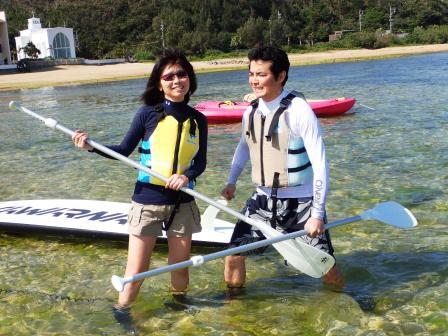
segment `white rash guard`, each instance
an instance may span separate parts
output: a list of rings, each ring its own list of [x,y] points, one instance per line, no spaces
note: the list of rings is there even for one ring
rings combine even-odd
[[[325,203],[328,191],[329,177],[328,164],[326,158],[325,147],[323,141],[323,132],[317,118],[309,105],[302,98],[294,98],[289,107],[284,111],[286,122],[291,132],[295,135],[303,138],[304,144],[313,169],[313,181],[299,186],[279,188],[277,192],[277,198],[294,198],[313,197],[313,204],[311,212],[311,216],[315,218],[323,219],[325,212]],[[239,177],[245,166],[246,162],[250,160],[249,149],[244,134],[242,134],[234,154],[229,174],[228,181],[229,184],[236,184]],[[281,100],[288,95],[288,91],[284,90],[277,98],[272,101],[267,103],[260,98],[257,112],[266,115],[274,112],[279,108]],[[244,132],[247,120],[252,107],[250,107],[244,112],[242,124],[242,132]],[[271,195],[271,188],[261,186],[257,186],[257,190],[269,196]]]

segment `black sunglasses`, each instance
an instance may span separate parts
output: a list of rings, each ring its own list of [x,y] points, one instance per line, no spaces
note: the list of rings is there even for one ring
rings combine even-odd
[[[164,75],[163,74],[160,78],[165,81],[173,81],[175,76],[176,76],[179,78],[184,78],[188,77],[188,73],[184,70],[180,70],[174,73],[168,73]]]

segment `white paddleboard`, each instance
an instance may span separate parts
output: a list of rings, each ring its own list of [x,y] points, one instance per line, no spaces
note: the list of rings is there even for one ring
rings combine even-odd
[[[90,236],[100,236],[114,238],[124,238],[128,237],[127,228],[127,215],[130,208],[130,203],[89,200],[63,199],[50,199],[46,200],[24,200],[0,202],[0,231],[7,232],[30,232],[68,234]],[[215,218],[218,212],[217,208],[209,206],[201,217],[202,231],[193,235],[193,244],[211,246],[225,245],[229,243],[234,228],[234,224]],[[160,240],[166,241],[165,231]]]

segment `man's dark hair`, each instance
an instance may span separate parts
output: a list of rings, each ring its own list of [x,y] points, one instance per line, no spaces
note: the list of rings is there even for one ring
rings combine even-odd
[[[189,92],[185,96],[184,102],[188,103],[191,95],[197,90],[197,82],[193,67],[184,54],[176,49],[171,48],[169,49],[165,49],[161,56],[158,59],[155,64],[148,80],[146,88],[141,97],[142,101],[147,105],[156,105],[164,101],[164,92],[159,90],[160,76],[167,65],[179,64],[187,73],[189,78],[190,86]]]
[[[287,55],[283,50],[276,47],[269,46],[267,47],[262,47],[253,49],[249,52],[248,56],[249,62],[254,61],[262,60],[263,61],[269,61],[273,63],[270,68],[276,80],[278,77],[282,71],[286,72],[285,80],[281,83],[283,87],[287,81],[290,64]]]

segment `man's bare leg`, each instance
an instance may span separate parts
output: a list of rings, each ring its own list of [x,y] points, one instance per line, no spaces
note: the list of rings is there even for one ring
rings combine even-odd
[[[229,288],[241,288],[244,286],[246,279],[245,256],[231,255],[233,256],[227,256],[225,259],[224,280]]]

